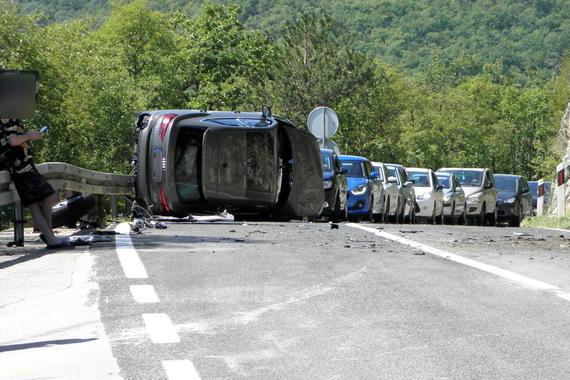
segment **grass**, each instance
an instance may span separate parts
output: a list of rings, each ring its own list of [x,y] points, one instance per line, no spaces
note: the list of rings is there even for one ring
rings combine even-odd
[[[570,230],[570,217],[565,217],[561,218],[550,216],[535,216],[530,218],[526,218],[522,221],[521,225],[525,227],[538,228],[550,228],[559,229]]]

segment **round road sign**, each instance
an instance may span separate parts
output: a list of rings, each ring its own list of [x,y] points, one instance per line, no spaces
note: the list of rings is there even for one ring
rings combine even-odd
[[[333,136],[338,130],[339,122],[338,118],[335,112],[331,109],[327,107],[316,107],[310,114],[308,118],[307,123],[309,130],[315,137],[320,138],[329,138]]]

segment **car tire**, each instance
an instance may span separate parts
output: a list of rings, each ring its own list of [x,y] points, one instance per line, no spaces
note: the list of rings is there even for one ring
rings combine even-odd
[[[461,225],[465,225],[467,222],[466,209],[466,205],[464,204],[463,210],[461,215],[458,220],[458,224]]]
[[[517,209],[517,214],[509,221],[509,225],[512,227],[520,227],[522,219],[522,207],[520,204]]]
[[[338,222],[340,220],[341,216],[341,210],[340,208],[341,204],[340,199],[340,195],[339,197],[338,193],[335,199],[335,203],[333,211],[331,216],[331,220],[334,222]]]
[[[96,203],[93,194],[89,194],[87,193],[74,196],[53,206],[52,211],[52,226],[55,228],[73,223],[75,222],[94,208]]]
[[[490,226],[496,226],[497,224],[497,209],[495,206],[493,212],[487,215],[487,225]]]

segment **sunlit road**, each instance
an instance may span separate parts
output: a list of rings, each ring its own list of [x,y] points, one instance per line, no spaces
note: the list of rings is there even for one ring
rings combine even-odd
[[[95,278],[100,287],[99,304],[103,324],[123,379],[501,379],[561,379],[570,377],[570,301],[569,233],[522,229],[445,226],[359,225],[340,224],[335,230],[328,223],[256,223],[168,224],[167,230],[148,229],[142,234],[119,237],[117,243],[93,246]],[[426,246],[409,246],[410,239]],[[456,255],[469,261],[454,260]],[[478,268],[473,262],[486,264]]]

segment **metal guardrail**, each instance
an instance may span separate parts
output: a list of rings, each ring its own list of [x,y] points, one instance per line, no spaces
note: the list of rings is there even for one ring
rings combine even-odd
[[[101,172],[89,170],[65,163],[54,162],[50,162],[37,165],[37,169],[52,186],[56,189],[98,194],[113,195],[125,195],[134,194],[134,176]],[[9,172],[3,170],[0,174],[0,206],[7,205],[19,201],[19,197],[12,182]]]
[[[134,182],[134,177],[130,175],[107,173],[89,170],[65,163],[53,162],[46,163],[37,165],[37,169],[52,186],[57,190],[68,190],[80,192],[107,195],[129,195],[135,193]],[[23,246],[24,229],[23,208],[16,190],[8,171],[0,171],[0,206],[2,206],[14,203],[14,242],[8,244],[8,246]]]

